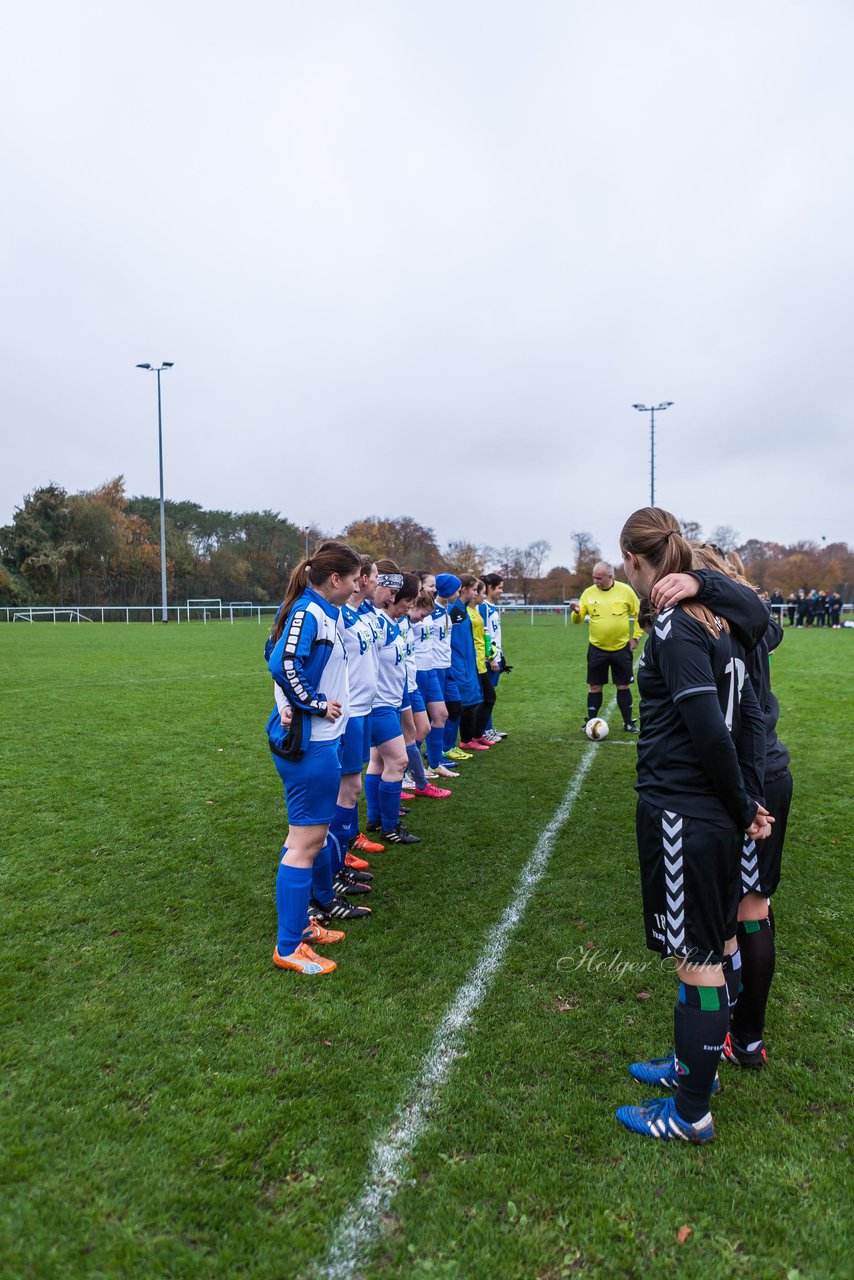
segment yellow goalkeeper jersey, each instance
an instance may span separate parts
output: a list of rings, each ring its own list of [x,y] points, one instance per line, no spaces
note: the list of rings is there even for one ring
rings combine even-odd
[[[485,649],[485,631],[483,619],[479,611],[469,604],[467,611],[472,624],[473,638],[476,656],[477,670],[479,674],[485,673],[487,668]]]
[[[633,636],[638,614],[639,602],[633,588],[616,580],[607,592],[593,585],[584,590],[579,600],[579,612],[572,614],[572,622],[577,623],[589,616],[589,640],[592,645],[605,651],[615,651],[623,648]]]

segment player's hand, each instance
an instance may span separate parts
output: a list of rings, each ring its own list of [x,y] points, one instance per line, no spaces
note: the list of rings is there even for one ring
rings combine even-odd
[[[569,605],[570,611],[574,613],[579,613],[579,604],[575,601],[571,601]]]
[[[629,646],[631,651],[634,651],[638,648],[639,640],[636,636],[629,640]]]
[[[293,711],[291,706],[288,704],[283,706],[280,712],[280,722],[283,727],[287,728],[291,725],[293,717]]]
[[[327,703],[326,718],[335,721],[342,715],[342,703],[332,700]]]
[[[667,575],[655,583],[650,593],[650,599],[653,606],[659,611],[671,607],[682,600],[692,598],[698,594],[700,587],[700,581],[690,573],[674,573]]]
[[[493,659],[494,660],[490,660],[489,666],[491,671],[498,671],[500,668],[498,661]]]
[[[745,835],[754,840],[758,840],[768,838],[771,834],[772,830],[772,826],[775,820],[763,806],[758,805],[756,815],[753,822],[747,830]]]

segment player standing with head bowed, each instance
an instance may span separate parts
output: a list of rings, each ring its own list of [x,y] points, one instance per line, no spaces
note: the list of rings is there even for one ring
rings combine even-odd
[[[766,809],[748,794],[744,773],[754,779],[764,767],[764,723],[742,663],[734,658],[726,623],[697,603],[660,610],[640,662],[641,723],[637,767],[637,832],[647,945],[667,957],[673,956],[680,984],[674,1017],[676,1095],[618,1108],[616,1117],[630,1130],[659,1139],[681,1138],[699,1144],[715,1137],[709,1105],[729,1023],[729,1009],[723,969],[725,942],[735,916],[743,833],[757,839],[768,837],[771,820]],[[664,510],[646,507],[635,512],[624,525],[620,540],[625,572],[639,596],[649,596],[657,582],[668,574],[690,569],[693,557],[674,517]],[[637,1063],[631,1072],[648,1085],[671,1082],[648,1077],[649,1063]]]
[[[379,627],[377,691],[371,715],[371,754],[365,781],[365,794],[368,816],[368,831],[383,831],[386,842],[400,844],[418,844],[419,838],[402,826],[400,820],[402,781],[408,761],[401,725],[401,714],[406,695],[406,642],[398,624],[419,591],[418,577],[403,574],[392,560],[382,559],[377,562],[378,578],[374,599]]]
[[[358,585],[360,562],[354,550],[343,544],[329,541],[294,569],[267,644],[268,665],[278,693],[287,703],[287,709],[278,704],[268,720],[267,732],[274,763],[284,784],[289,826],[277,874],[278,941],[272,957],[277,966],[311,975],[334,971],[335,963],[316,955],[308,941],[338,942],[343,936],[308,922],[308,907],[312,892],[324,902],[334,898],[326,835],[335,811],[340,779],[339,744],[348,716],[347,662],[340,608]]]
[[[501,614],[498,606],[503,594],[503,579],[499,573],[489,573],[484,576],[485,599],[477,606],[483,618],[487,647],[488,678],[496,694],[502,669],[506,669],[502,647]],[[493,725],[494,702],[490,707],[484,734],[485,739],[495,744],[505,738],[508,734],[496,730]]]

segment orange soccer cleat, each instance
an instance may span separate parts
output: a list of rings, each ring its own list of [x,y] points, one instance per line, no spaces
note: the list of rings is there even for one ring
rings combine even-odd
[[[359,833],[353,842],[352,849],[361,853],[372,854],[384,851],[385,846],[381,843],[372,841],[363,833]]]
[[[303,931],[302,938],[304,943],[319,945],[336,943],[342,941],[346,936],[343,931],[325,928],[318,918],[309,917],[309,927]]]
[[[308,975],[321,975],[334,971],[337,966],[334,962],[318,955],[306,942],[300,942],[293,952],[283,957],[278,953],[278,947],[275,947],[272,958],[275,966],[292,970]]]

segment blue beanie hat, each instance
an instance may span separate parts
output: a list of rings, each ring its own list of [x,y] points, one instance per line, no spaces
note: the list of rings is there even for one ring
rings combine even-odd
[[[455,575],[448,573],[444,573],[436,576],[436,588],[438,596],[444,599],[447,599],[454,595],[461,587],[461,580]]]

